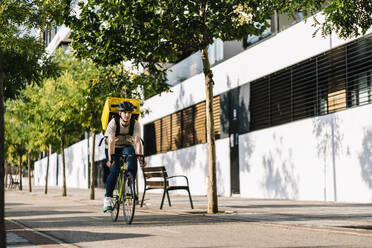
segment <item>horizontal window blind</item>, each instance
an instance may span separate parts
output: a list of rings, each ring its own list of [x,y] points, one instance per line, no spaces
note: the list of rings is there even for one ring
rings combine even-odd
[[[220,96],[218,96],[213,98],[213,105],[214,125],[215,137],[216,139],[220,138],[221,131],[220,114]]]
[[[372,69],[372,34],[336,48],[290,67],[256,80],[250,83],[251,92],[250,96],[250,130],[255,130],[309,117],[331,113],[345,109],[349,107],[371,103],[372,99],[371,81]]]
[[[193,145],[194,143],[194,121],[193,108],[195,107],[190,107],[182,111],[183,118],[182,121],[182,143],[182,147],[188,147]]]
[[[155,151],[159,151],[160,153],[161,149],[161,120],[158,120],[154,122],[154,133],[155,133],[154,137],[156,142],[155,141],[156,146],[155,147]]]
[[[171,146],[171,116],[167,116],[161,119],[162,126],[161,124],[161,152],[166,152],[170,150]]]
[[[171,150],[176,150],[182,148],[182,112],[178,112],[171,115],[172,124],[171,129]]]
[[[145,124],[145,151],[146,155],[156,154],[179,149],[202,143],[206,143],[206,137],[207,133],[206,128],[206,104],[205,101],[164,117],[152,123]],[[213,103],[214,125],[216,138],[220,138],[220,96],[213,97]]]
[[[195,127],[194,125],[195,131],[195,144],[206,143],[206,104],[207,103],[203,102],[198,104],[195,106]]]

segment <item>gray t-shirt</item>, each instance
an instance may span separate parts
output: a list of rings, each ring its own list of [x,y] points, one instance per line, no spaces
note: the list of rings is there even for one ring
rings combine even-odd
[[[134,137],[136,136],[140,137],[141,130],[140,129],[140,125],[136,120],[135,123],[133,132],[133,136],[129,136],[129,124],[126,128],[120,124],[120,134],[122,134],[116,137],[115,136],[116,130],[116,125],[115,120],[116,119],[112,118],[108,125],[105,134],[106,138],[107,137],[111,136],[116,138],[115,139],[115,148],[121,148],[127,145],[133,145],[134,147]],[[107,144],[106,142],[106,146],[107,148]]]

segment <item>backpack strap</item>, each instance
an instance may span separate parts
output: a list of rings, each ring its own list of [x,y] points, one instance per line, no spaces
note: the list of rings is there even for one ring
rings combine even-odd
[[[135,123],[135,118],[131,118],[130,120],[129,133],[130,136],[133,136]]]
[[[114,119],[115,117],[115,121],[116,127],[115,136],[119,136],[120,134],[120,117],[117,115],[115,115]]]
[[[119,136],[120,134],[120,117],[116,115],[115,116],[115,123],[116,125],[115,136]],[[127,133],[131,136],[133,136],[135,123],[135,118],[131,118],[130,121],[129,129],[129,133]]]

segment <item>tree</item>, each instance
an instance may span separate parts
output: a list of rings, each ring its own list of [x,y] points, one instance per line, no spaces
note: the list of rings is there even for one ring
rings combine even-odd
[[[302,1],[298,0],[284,6],[283,11],[291,13],[297,10],[305,10],[303,11],[321,9],[323,6],[323,13],[325,17],[324,21],[317,20],[315,15],[314,18],[316,31],[314,35],[320,30],[323,37],[334,32],[341,38],[345,38],[357,37],[365,34],[372,27],[372,5],[371,1],[365,0],[345,0],[341,1],[337,0],[322,1],[318,0],[314,2],[310,1]]]
[[[4,121],[4,99],[13,98],[17,91],[33,80],[37,80],[44,75],[48,74],[54,70],[50,62],[46,56],[42,56],[44,49],[36,49],[38,46],[35,38],[31,38],[25,34],[32,28],[43,27],[48,23],[56,22],[61,23],[66,10],[71,11],[65,5],[67,1],[61,0],[52,1],[44,0],[20,0],[16,1],[10,0],[2,0],[0,11],[0,109],[0,204],[0,246],[5,248],[6,244],[4,221]]]
[[[5,138],[8,145],[8,149],[13,152],[8,153],[10,159],[7,161],[12,161],[13,165],[18,159],[18,170],[20,183],[19,186],[19,190],[22,190],[22,184],[23,162],[23,156],[25,153],[25,149],[26,149],[25,145],[28,139],[27,134],[28,134],[27,130],[28,128],[25,124],[23,120],[23,116],[24,108],[22,107],[23,103],[19,98],[15,100],[8,100],[6,103],[5,124],[6,130],[6,134]]]
[[[50,107],[46,105],[45,99],[43,93],[43,84],[39,85],[35,84],[31,84],[26,86],[26,88],[21,91],[20,98],[22,99],[25,106],[21,109],[27,109],[27,112],[22,111],[23,120],[27,126],[27,133],[28,138],[25,144],[27,149],[29,153],[32,151],[37,151],[42,152],[47,151],[47,163],[44,192],[46,195],[48,191],[48,183],[49,161],[50,154],[52,149],[57,150],[56,136],[51,125],[50,114],[48,111],[50,111]]]
[[[80,104],[80,109],[77,120],[79,125],[81,125],[81,130],[89,130],[92,134],[91,160],[90,173],[90,199],[95,199],[94,188],[94,168],[95,142],[96,132],[101,129],[100,120],[99,115],[104,102],[104,98],[105,91],[96,91],[97,87],[101,82],[100,78],[104,78],[102,75],[104,68],[99,68],[89,61],[82,61],[72,56],[72,54],[66,54],[61,50],[56,51],[56,59],[63,68],[66,74],[70,74],[73,81],[81,87],[74,88],[74,99]]]
[[[74,95],[74,99],[81,103],[79,114],[79,123],[85,131],[91,131],[92,143],[90,155],[90,199],[95,199],[94,186],[94,171],[95,141],[96,133],[102,130],[100,117],[103,106],[107,97],[111,96],[116,97],[141,98],[142,91],[146,97],[157,93],[158,91],[152,87],[153,77],[146,73],[142,74],[132,73],[125,69],[123,65],[107,66],[99,66],[88,59],[82,60],[75,57],[71,54],[67,54],[58,49],[55,54],[55,60],[63,69],[63,71],[68,72],[71,76],[72,80],[76,81],[76,84],[80,86]],[[143,89],[140,93],[138,87]]]

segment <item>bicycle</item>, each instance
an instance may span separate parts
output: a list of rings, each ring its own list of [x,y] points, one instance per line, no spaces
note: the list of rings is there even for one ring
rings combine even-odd
[[[144,160],[144,155],[120,154],[120,161],[121,165],[120,170],[116,184],[113,192],[113,196],[111,199],[111,207],[112,205],[111,217],[113,222],[117,221],[120,209],[121,203],[123,207],[123,213],[124,219],[127,224],[131,224],[134,216],[136,203],[137,199],[136,198],[136,194],[135,179],[132,173],[128,169],[128,160],[127,162],[128,157],[142,157]]]

